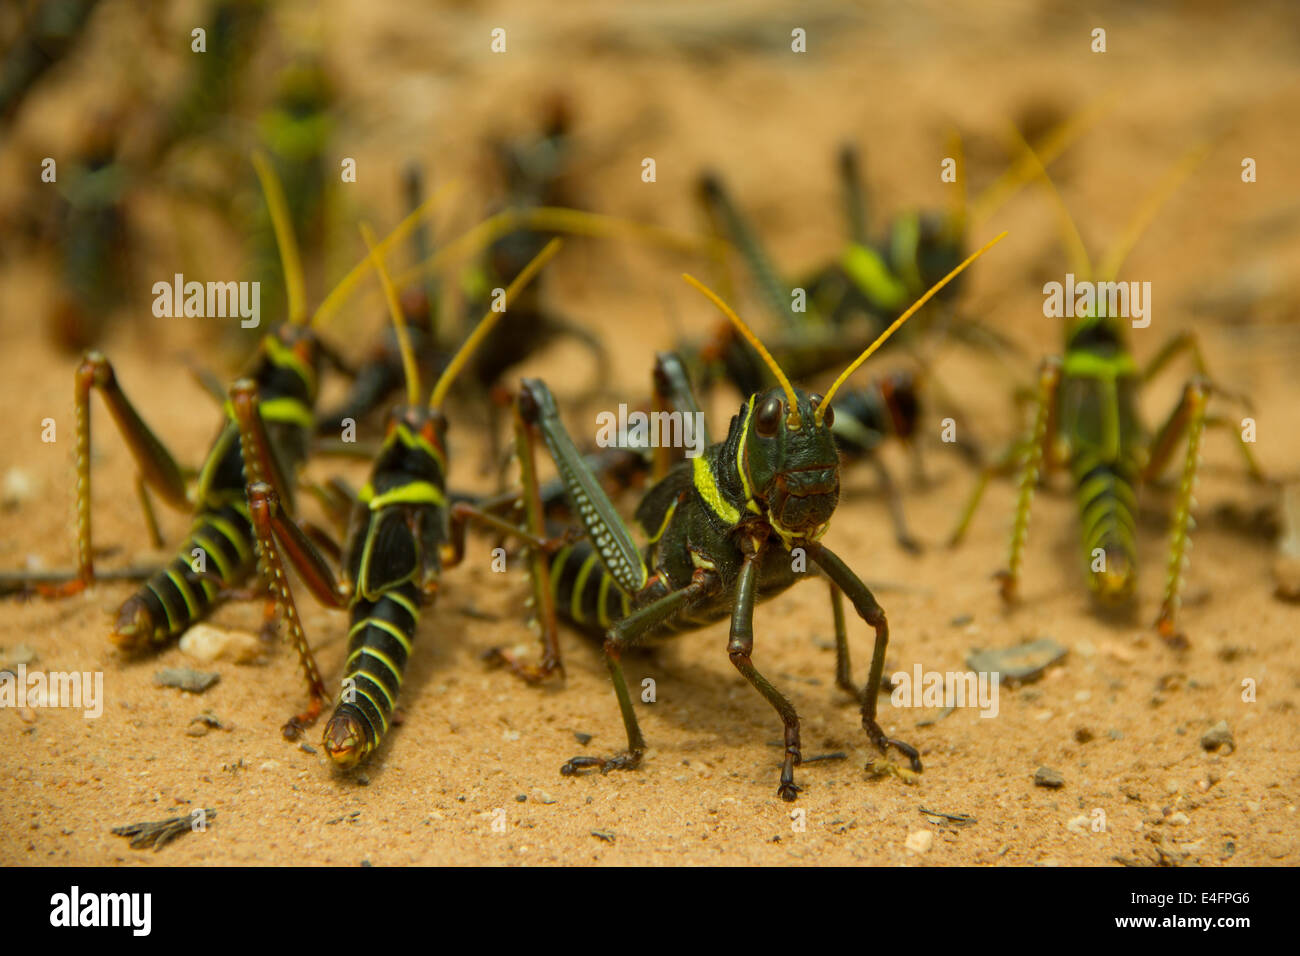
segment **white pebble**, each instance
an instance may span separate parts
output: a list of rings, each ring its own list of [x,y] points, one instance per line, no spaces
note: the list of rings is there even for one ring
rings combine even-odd
[[[179,642],[181,652],[200,662],[207,663],[220,659],[227,659],[242,663],[255,659],[262,651],[257,637],[245,632],[225,630],[204,624],[199,624],[190,628]]]
[[[928,830],[917,830],[908,835],[905,842],[905,847],[907,850],[917,854],[923,854],[928,852],[933,846],[933,833]]]

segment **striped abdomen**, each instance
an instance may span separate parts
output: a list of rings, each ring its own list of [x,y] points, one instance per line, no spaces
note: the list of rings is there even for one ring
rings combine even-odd
[[[205,617],[213,609],[218,593],[242,584],[257,565],[252,529],[246,513],[246,505],[241,504],[201,510],[197,515],[189,537],[177,555],[122,605],[113,637],[118,645],[129,650],[139,649],[147,643],[162,644],[174,638]]]
[[[352,608],[347,659],[342,689],[334,712],[324,732],[324,745],[330,758],[342,768],[352,766],[375,750],[390,726],[418,619],[417,587],[406,582],[385,591],[374,601],[358,600]]]
[[[628,614],[631,607],[630,598],[620,588],[601,562],[597,553],[588,541],[581,541],[556,551],[550,565],[550,580],[551,594],[558,614],[580,629],[595,636],[602,636],[610,625]]]
[[[1136,500],[1134,488],[1137,477],[1136,468],[1126,461],[1103,462],[1088,453],[1078,453],[1072,458],[1071,467],[1081,521],[1081,535],[1090,586],[1098,598],[1108,603],[1121,603],[1132,596],[1136,577],[1137,551],[1135,528]]]
[[[635,608],[647,605],[669,593],[666,572],[654,572],[645,587],[634,596],[625,594],[607,571],[589,542],[584,540],[563,548],[555,554],[550,566],[550,587],[557,614],[590,636],[603,637],[611,625],[625,617]],[[686,607],[654,628],[651,635],[662,637],[691,632],[710,625],[729,616],[735,599],[729,591],[723,591],[693,607]],[[793,583],[795,577],[788,573],[789,555],[779,549],[773,549],[766,558],[758,599],[762,601],[781,593]]]

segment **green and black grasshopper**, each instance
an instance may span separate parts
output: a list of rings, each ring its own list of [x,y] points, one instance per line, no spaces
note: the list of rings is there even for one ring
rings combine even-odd
[[[796,390],[756,337],[731,309],[694,279],[687,279],[708,296],[756,349],[780,385],[747,398],[724,440],[673,466],[643,496],[635,518],[650,540],[642,552],[570,439],[548,387],[538,380],[524,380],[516,406],[530,530],[537,528],[533,430],[537,430],[557,468],[587,539],[534,562],[537,591],[545,596],[544,617],[556,609],[585,630],[603,635],[605,656],[627,733],[627,750],[609,758],[576,756],[561,768],[569,776],[584,769],[629,769],[638,766],[646,748],[619,659],[626,650],[652,638],[687,631],[730,617],[729,657],[736,668],[777,710],[784,724],[786,749],[778,793],[786,801],[797,797],[793,769],[801,760],[799,720],[793,706],[752,664],[755,603],[777,595],[801,579],[799,556],[808,558],[830,581],[837,636],[837,683],[860,701],[863,727],[874,745],[899,749],[920,770],[919,753],[911,745],[889,738],[875,719],[888,635],[885,614],[863,582],[822,542],[839,497],[839,456],[831,429],[833,396],[852,373],[918,309],[998,239],[964,261],[893,322],[846,370],[823,397]],[[852,684],[842,604],[844,593],[876,635],[869,679],[862,690]],[[558,667],[558,647],[543,645],[543,669]],[[683,409],[695,406],[687,394],[677,401]]]
[[[87,352],[75,375],[78,573],[71,581],[64,575],[21,577],[53,597],[75,593],[93,584],[96,577],[92,539],[90,391],[99,390],[139,470],[136,487],[152,540],[157,547],[163,546],[149,490],[177,509],[193,511],[193,523],[187,540],[175,557],[159,571],[142,573],[146,583],[120,607],[112,635],[113,642],[129,652],[168,642],[208,615],[229,592],[242,586],[255,568],[254,538],[244,495],[246,458],[230,407],[192,489],[186,472],[148,426],[124,392],[108,359],[99,352]],[[260,413],[268,438],[257,470],[275,475],[289,505],[294,480],[311,447],[314,428],[313,412],[323,361],[333,354],[314,330],[320,319],[341,302],[370,266],[366,259],[349,273],[309,321],[306,314],[301,271],[282,190],[264,156],[253,155],[280,245],[289,299],[289,320],[266,335],[243,376],[255,383],[261,399]],[[419,216],[410,216],[383,245],[397,241]]]
[[[788,281],[775,266],[758,233],[732,199],[718,174],[703,174],[696,190],[712,230],[736,248],[764,305],[781,325],[766,344],[788,374],[798,379],[840,366],[876,336],[907,306],[962,260],[970,226],[986,219],[1033,173],[1024,162],[1016,162],[968,207],[963,186],[955,187],[957,199],[949,210],[903,213],[890,223],[882,239],[870,238],[868,207],[857,148],[847,144],[840,149],[837,165],[848,231],[847,241],[836,260],[812,270],[797,281]],[[744,396],[772,386],[767,369],[729,325],[722,322],[702,351],[711,368],[719,367]],[[1050,161],[1067,148],[1097,112],[1095,108],[1062,125],[1045,138],[1045,161]],[[949,331],[983,343],[1006,347],[1010,343],[975,320],[948,323]],[[947,313],[960,289],[960,281],[947,285],[939,299]],[[959,143],[953,150],[953,164],[959,163]]]
[[[1016,162],[968,208],[964,197],[946,212],[907,212],[892,221],[881,241],[870,240],[866,193],[856,148],[846,144],[840,151],[837,165],[848,229],[847,242],[839,258],[792,284],[781,278],[754,227],[744,217],[717,175],[702,176],[698,192],[714,231],[735,245],[767,309],[780,320],[780,331],[765,343],[784,370],[795,379],[806,378],[849,361],[914,299],[963,259],[969,223],[985,219],[1033,174],[1027,162]],[[871,463],[889,506],[896,539],[904,550],[917,553],[921,546],[907,527],[899,487],[876,451],[882,442],[895,438],[919,457],[913,438],[924,406],[946,397],[936,380],[900,369],[861,388],[843,391],[837,400],[835,433],[846,462]],[[730,324],[723,321],[699,349],[687,349],[691,365],[709,382],[720,373],[745,396],[770,388],[774,382],[766,366]],[[1089,121],[1094,109],[1059,127],[1045,138],[1045,149],[1051,159],[1063,151]],[[973,321],[963,321],[949,329],[985,344],[1008,345],[1005,339]],[[978,446],[965,438],[956,447],[969,460],[980,460]],[[938,299],[949,307],[961,283],[947,285]],[[949,398],[946,403],[955,421],[962,415]]]
[[[386,405],[389,399],[403,389],[405,378],[405,357],[395,328],[386,329],[381,341],[358,368],[347,394],[341,402],[318,417],[317,430],[321,436],[338,435],[347,419],[359,424]],[[421,283],[407,287],[400,294],[400,304],[410,349],[422,374],[433,376],[440,372],[449,357],[438,344],[439,306],[439,285],[435,277],[429,276]],[[423,208],[425,203],[422,173],[418,164],[410,163],[404,171],[403,182],[408,208],[413,211]],[[414,264],[422,263],[432,255],[432,246],[427,225],[421,221],[412,230],[411,239]]]
[[[420,605],[431,603],[440,585],[442,570],[463,557],[466,520],[472,517],[500,531],[522,534],[506,522],[475,511],[469,504],[451,504],[447,491],[446,419],[441,410],[449,386],[503,313],[489,309],[435,385],[427,406],[420,403],[418,373],[395,290],[372,243],[372,258],[385,290],[404,361],[409,402],[391,411],[383,444],[355,504],[343,554],[341,576],[337,576],[304,531],[282,509],[275,483],[256,473],[248,474],[248,506],[260,551],[308,681],[311,698],[309,709],[286,724],[285,735],[292,738],[318,715],[327,694],[307,642],[286,573],[282,550],[317,600],[326,607],[349,610],[351,624],[343,689],[324,731],[323,747],[337,767],[351,767],[376,750],[390,725],[418,621]],[[256,385],[246,382],[236,384],[231,396],[246,446],[265,447]],[[506,290],[506,308],[557,251],[561,241],[555,239],[527,264]]]
[[[1206,425],[1231,426],[1229,422],[1206,413],[1212,387],[1195,337],[1185,333],[1170,340],[1142,369],[1127,346],[1122,312],[1115,279],[1128,252],[1164,200],[1201,157],[1193,153],[1177,164],[1155,189],[1096,273],[1063,203],[1040,163],[1037,170],[1058,206],[1070,238],[1072,269],[1079,281],[1100,275],[1094,306],[1081,309],[1066,325],[1064,356],[1045,359],[1039,370],[1032,431],[1003,457],[1004,466],[1019,460],[1019,485],[1007,567],[999,573],[1002,597],[1009,603],[1015,599],[1021,574],[1033,495],[1041,474],[1062,466],[1069,469],[1081,520],[1081,542],[1089,587],[1103,607],[1132,607],[1137,575],[1137,489],[1158,479],[1168,466],[1181,439],[1187,443],[1171,516],[1165,586],[1156,627],[1163,638],[1179,647],[1187,643],[1176,623],[1192,528],[1195,487]],[[1136,408],[1141,387],[1181,351],[1191,351],[1198,373],[1186,383],[1180,400],[1164,423],[1152,434],[1143,427]],[[993,468],[985,471],[953,535],[953,544],[961,540]],[[1237,436],[1251,476],[1261,479],[1259,468],[1238,431]]]
[[[920,375],[904,368],[873,379],[864,387],[842,389],[835,397],[832,433],[844,465],[870,462],[875,468],[888,504],[896,539],[903,549],[917,554],[922,548],[910,531],[903,510],[901,491],[879,454],[882,445],[893,442],[917,453],[916,439],[920,422],[922,385]],[[587,466],[611,495],[641,488],[656,468],[654,452],[621,444],[611,447],[588,449],[584,457]],[[675,352],[663,352],[656,357],[655,382],[656,411],[670,411],[659,399],[690,390],[679,385],[689,381],[689,362]],[[554,478],[541,488],[541,504],[548,521],[569,517],[564,482]],[[519,500],[513,494],[501,498],[501,507]],[[969,444],[957,446],[966,455],[975,455]]]

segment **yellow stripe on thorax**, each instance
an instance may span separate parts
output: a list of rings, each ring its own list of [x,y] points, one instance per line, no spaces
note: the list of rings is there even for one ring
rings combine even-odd
[[[707,454],[693,458],[693,479],[695,488],[709,509],[730,526],[739,522],[741,515],[740,511],[728,502],[722,495],[712,471]]]
[[[408,482],[381,494],[376,494],[372,485],[368,482],[361,490],[358,497],[373,512],[395,504],[422,504],[443,507],[446,503],[445,495],[440,488],[430,482],[417,480]]]
[[[748,509],[755,513],[761,513],[758,505],[754,499],[748,473],[747,460],[748,439],[749,433],[748,426],[752,415],[756,396],[750,396],[745,408],[745,418],[741,428],[742,437],[739,443],[737,458],[737,471],[740,478]]]

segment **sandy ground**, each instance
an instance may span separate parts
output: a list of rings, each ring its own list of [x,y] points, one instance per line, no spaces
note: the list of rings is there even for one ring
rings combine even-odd
[[[1171,651],[1151,631],[1163,581],[1164,497],[1147,494],[1137,618],[1117,624],[1092,612],[1077,555],[1077,516],[1062,483],[1037,497],[1021,606],[1004,612],[991,574],[1003,564],[1014,490],[995,482],[963,548],[940,547],[974,475],[938,445],[938,414],[925,425],[930,486],[906,486],[907,516],[928,550],[914,558],[897,549],[871,472],[851,472],[827,543],[877,589],[893,629],[887,670],[961,671],[968,650],[1051,636],[1069,653],[1038,682],[1002,691],[998,716],[881,706],[886,729],[921,747],[926,770],[914,784],[863,771],[873,757],[851,704],[834,686],[831,620],[823,586],[808,583],[758,610],[756,660],[791,697],[804,720],[805,754],[846,754],[800,768],[797,804],[777,799],[779,721],[728,663],[722,624],[629,662],[629,680],[655,679],[658,701],[637,706],[652,748],[640,771],[573,779],[557,773],[568,756],[619,748],[622,727],[598,649],[566,631],[566,685],[533,689],[478,660],[487,647],[526,642],[522,575],[494,576],[484,541],[446,579],[443,599],[423,623],[402,694],[404,720],[360,776],[342,777],[277,732],[304,697],[291,650],[272,647],[258,664],[196,664],[174,647],[145,660],[123,660],[106,641],[112,614],[131,589],[107,582],[72,600],[0,603],[0,646],[34,650],[33,669],[103,672],[106,704],[99,720],[58,709],[0,712],[0,862],[11,864],[657,864],[1294,865],[1300,861],[1296,721],[1300,671],[1293,651],[1300,609],[1272,598],[1272,545],[1211,516],[1219,506],[1258,507],[1270,494],[1243,481],[1229,435],[1209,434],[1184,617],[1191,649]],[[379,224],[395,221],[397,162],[415,154],[445,175],[474,176],[475,142],[487,131],[523,128],[540,91],[569,90],[590,164],[581,178],[588,207],[690,229],[690,180],[705,163],[722,168],[784,262],[803,266],[833,252],[841,234],[832,173],[833,146],[848,136],[865,149],[875,216],[948,201],[936,174],[949,128],[963,131],[975,192],[1006,163],[997,138],[1004,122],[1041,106],[1067,115],[1112,88],[1117,104],[1061,162],[1061,187],[1092,250],[1112,241],[1159,172],[1197,141],[1218,136],[1206,161],[1162,210],[1126,265],[1126,275],[1154,283],[1154,322],[1131,342],[1140,359],[1179,329],[1197,330],[1218,380],[1253,397],[1261,463],[1272,476],[1296,477],[1297,286],[1300,94],[1294,12],[1283,3],[1215,14],[1213,5],[1104,6],[1086,17],[1023,1],[941,16],[948,4],[801,5],[793,16],[770,4],[725,4],[704,16],[691,4],[572,4],[544,13],[527,4],[453,5],[434,17],[420,4],[325,3],[323,37],[348,96],[339,152],[359,158],[361,207]],[[72,564],[72,360],[47,347],[38,319],[53,280],[43,259],[3,264],[0,461],[31,479],[33,494],[0,518],[0,567]],[[992,447],[1018,428],[1008,385],[1030,380],[1037,357],[1060,348],[1058,326],[1041,316],[1041,282],[1064,271],[1051,205],[1031,189],[977,228],[976,239],[1006,227],[1012,236],[973,270],[964,304],[1022,345],[1027,356],[1001,367],[955,346],[942,349],[935,367]],[[690,261],[587,241],[556,264],[550,294],[574,318],[600,330],[616,353],[612,378],[636,399],[653,351],[713,316],[675,277]],[[131,396],[184,462],[200,461],[218,415],[177,359],[204,341],[193,327],[150,314],[114,316],[105,346]],[[95,401],[96,537],[119,550],[100,566],[149,560],[127,453]],[[18,130],[30,145],[66,126],[65,106],[114,52],[95,42]],[[218,811],[208,832],[187,835],[158,853],[131,850],[111,827],[185,814],[197,806]],[[306,624],[331,681],[342,667],[344,624],[302,595]],[[152,686],[155,671],[184,665],[219,671],[220,682],[200,696]],[[482,449],[471,421],[453,431],[456,485],[474,487]],[[1148,422],[1164,417],[1190,368],[1181,362],[1142,397]],[[527,369],[563,382],[583,357],[561,346]],[[379,315],[371,295],[332,331],[358,341]],[[255,631],[261,604],[228,604],[213,623]],[[1232,727],[1236,751],[1206,752],[1201,735],[1220,720]],[[865,676],[870,630],[850,622],[858,680]],[[225,726],[195,738],[186,729],[206,710]],[[175,272],[159,240],[144,274]],[[490,56],[488,30],[508,27],[508,54]],[[808,54],[789,53],[790,28],[809,29]],[[354,467],[318,460],[310,475],[359,474]],[[1034,785],[1040,766],[1060,771],[1062,789]],[[1107,28],[1109,53],[1088,52],[1093,27]],[[164,534],[178,542],[187,520],[164,513]],[[1258,160],[1258,183],[1240,182],[1241,157]],[[735,407],[730,396],[712,408],[715,431]],[[657,159],[657,183],[639,181],[645,156]],[[41,443],[44,417],[56,419],[58,441]],[[920,809],[975,818],[963,826]]]

